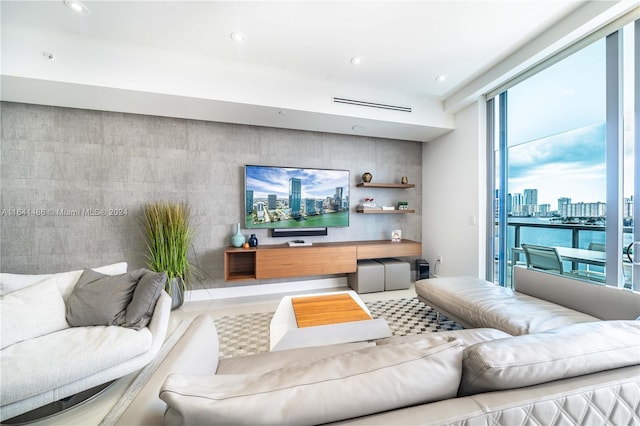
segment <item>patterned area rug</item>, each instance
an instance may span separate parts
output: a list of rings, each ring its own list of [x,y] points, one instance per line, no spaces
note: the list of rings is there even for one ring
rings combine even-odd
[[[365,303],[374,318],[384,318],[395,336],[400,336],[427,333],[448,330],[463,329],[457,323],[449,321],[445,316],[441,316],[441,324],[436,320],[437,312],[416,298],[407,298],[403,299],[387,300]],[[269,351],[269,326],[273,313],[258,313],[233,316],[219,317],[214,319],[220,343],[220,358],[229,358],[254,354]]]

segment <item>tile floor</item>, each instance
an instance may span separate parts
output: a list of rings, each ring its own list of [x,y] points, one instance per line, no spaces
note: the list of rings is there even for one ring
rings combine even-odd
[[[281,298],[290,294],[302,294],[298,292],[293,291],[289,293],[271,294],[266,295],[188,302],[171,313],[169,328],[169,334],[183,319],[192,319],[201,314],[207,314],[213,318],[224,316],[263,312],[274,312]],[[106,416],[111,408],[126,390],[135,377],[135,373],[119,379],[107,389],[92,399],[45,419],[30,423],[34,425],[63,426],[87,426],[98,425],[102,419]],[[413,281],[409,289],[365,294],[360,295],[365,302],[416,297]],[[347,286],[310,291],[302,293],[317,293],[333,291],[350,290]]]

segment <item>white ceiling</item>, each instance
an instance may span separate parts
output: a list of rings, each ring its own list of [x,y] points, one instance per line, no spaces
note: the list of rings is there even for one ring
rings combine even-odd
[[[98,109],[157,114],[354,134],[353,125],[363,126],[362,135],[427,141],[454,128],[452,111],[445,111],[445,102],[470,87],[491,69],[550,29],[569,21],[592,2],[572,0],[420,1],[84,1],[90,12],[78,15],[65,7],[63,1],[1,1],[2,43],[2,99]],[[332,95],[413,107],[412,114],[332,104]],[[237,44],[229,36],[234,30],[246,34],[246,40]],[[598,12],[586,11],[584,19],[567,27],[568,32]],[[618,2],[612,1],[598,4],[597,11],[607,10]],[[354,55],[362,58],[361,65],[350,64]],[[54,54],[51,62],[42,57],[43,52]],[[440,74],[447,77],[443,83],[435,81]],[[178,111],[170,105],[172,101],[181,105]]]

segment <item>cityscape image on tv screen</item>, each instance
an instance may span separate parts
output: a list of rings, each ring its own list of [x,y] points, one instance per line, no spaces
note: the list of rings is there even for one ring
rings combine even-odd
[[[245,165],[245,228],[306,228],[345,227],[349,225],[349,195],[350,175],[348,170],[320,169]]]

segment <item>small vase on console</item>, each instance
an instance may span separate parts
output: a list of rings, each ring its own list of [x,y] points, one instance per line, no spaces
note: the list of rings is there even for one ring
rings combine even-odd
[[[258,243],[258,240],[255,234],[251,234],[251,235],[248,241],[250,247],[257,247]]]
[[[242,247],[245,242],[245,238],[244,236],[240,231],[240,225],[238,222],[237,227],[237,232],[233,235],[231,239],[232,241],[232,245],[237,248]]]

